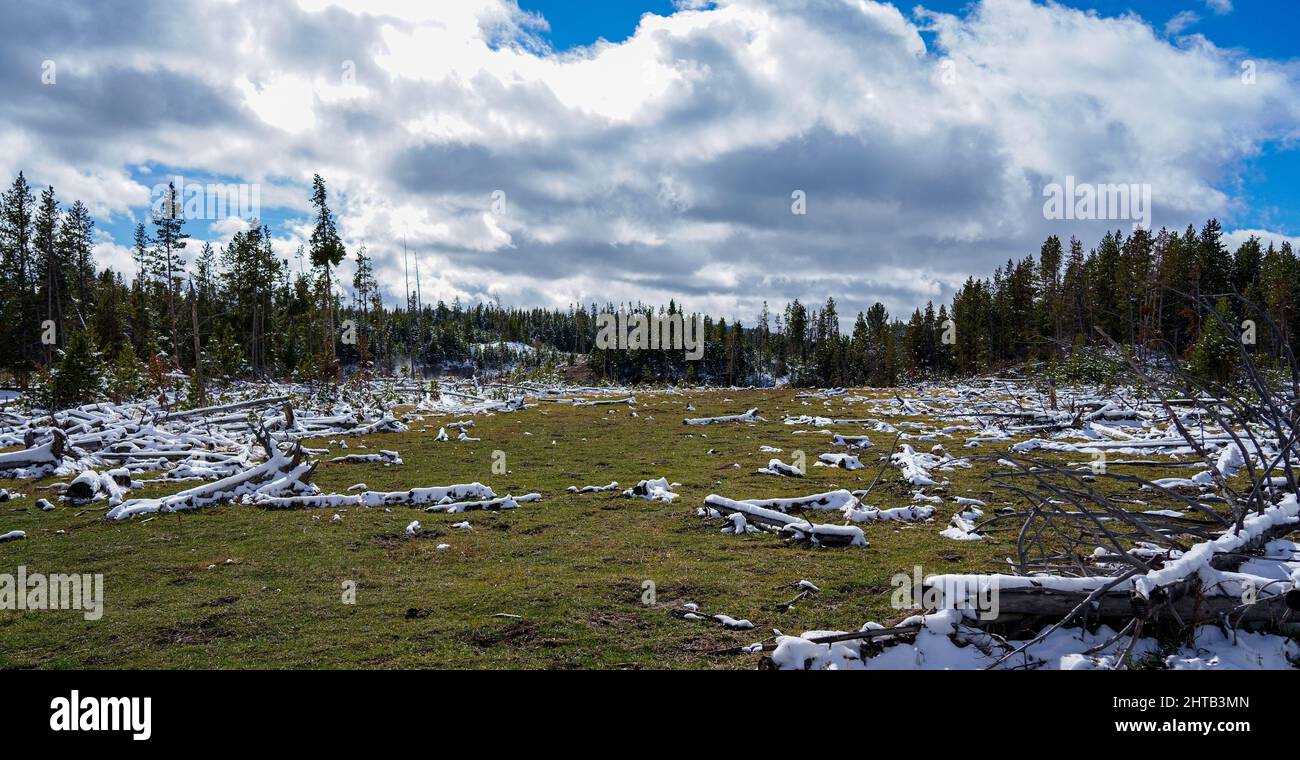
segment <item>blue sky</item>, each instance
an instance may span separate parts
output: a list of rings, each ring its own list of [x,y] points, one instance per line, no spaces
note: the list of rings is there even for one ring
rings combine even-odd
[[[1202,33],[1220,46],[1240,47],[1270,58],[1294,58],[1297,36],[1300,32],[1300,8],[1291,0],[1232,0],[1230,12],[1219,12],[1205,3],[1192,0],[1065,0],[1061,4],[1106,15],[1133,13],[1160,27],[1180,13],[1193,12],[1199,19],[1185,27],[1185,33]],[[526,10],[541,13],[549,22],[550,32],[545,35],[558,51],[593,43],[600,38],[617,43],[630,36],[644,13],[671,14],[675,9],[672,0],[520,0],[519,5]],[[895,4],[906,12],[917,5],[939,12],[961,14],[971,6],[970,0],[927,0],[923,2],[901,2]]]
[[[547,20],[551,30],[545,36],[558,51],[593,43],[602,38],[611,42],[621,42],[632,34],[643,14],[669,15],[675,11],[672,1],[641,2],[626,0],[521,0],[520,8],[542,14]]]
[[[65,203],[81,198],[97,217],[99,261],[129,272],[133,220],[147,218],[149,189],[178,174],[190,182],[256,182],[279,257],[292,260],[308,229],[311,174],[324,174],[348,249],[366,245],[390,301],[404,289],[404,243],[420,263],[426,297],[557,307],[605,299],[679,303],[750,322],[764,301],[837,299],[848,316],[878,300],[897,313],[947,298],[964,279],[1036,251],[1046,235],[1077,236],[1088,246],[1129,221],[1060,219],[1044,214],[1041,190],[1070,176],[1091,183],[1143,183],[1153,188],[1153,226],[1181,227],[1217,215],[1234,243],[1257,231],[1275,240],[1300,237],[1300,153],[1300,64],[1292,51],[1300,26],[1291,3],[1238,0],[1080,0],[1056,6],[1022,0],[922,2],[932,12],[958,14],[933,23],[911,3],[893,6],[850,0],[721,0],[688,17],[665,0],[466,0],[234,0],[219,6],[197,0],[141,0],[140,14],[123,14],[95,0],[67,0],[54,6],[14,3],[0,29],[0,173],[55,186]],[[239,223],[190,219],[193,241],[225,242]],[[1259,61],[1257,86],[1245,87],[1237,68],[1246,59]],[[808,214],[792,214],[791,193],[806,193]],[[48,61],[58,66],[57,84],[37,76]],[[940,71],[956,63],[951,83]]]

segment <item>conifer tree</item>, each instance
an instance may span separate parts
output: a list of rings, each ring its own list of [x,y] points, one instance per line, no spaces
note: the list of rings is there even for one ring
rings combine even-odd
[[[185,269],[185,261],[179,254],[186,246],[189,235],[183,231],[185,219],[174,181],[170,181],[161,201],[160,207],[154,215],[155,232],[153,238],[158,251],[158,262],[165,286],[170,328],[173,361],[180,363],[180,334],[176,304],[176,298],[180,283],[180,275]]]
[[[32,224],[35,211],[35,199],[23,173],[19,172],[12,185],[0,198],[0,285],[4,290],[5,297],[0,299],[0,336],[6,349],[4,365],[23,377],[31,368],[32,346],[36,333],[35,271],[32,248]]]
[[[1235,370],[1239,356],[1237,348],[1227,326],[1232,324],[1234,317],[1229,301],[1226,297],[1221,297],[1215,302],[1215,315],[1209,315],[1203,320],[1200,334],[1189,358],[1189,369],[1195,375],[1220,382],[1228,380]]]
[[[313,266],[323,269],[322,294],[324,301],[326,354],[329,358],[331,370],[338,372],[334,331],[334,304],[331,268],[339,265],[345,257],[346,252],[336,228],[332,211],[328,208],[325,181],[317,173],[313,178],[313,193],[311,201],[316,210],[316,223],[310,239],[310,255]]]
[[[49,186],[43,191],[33,222],[33,243],[39,287],[39,299],[43,305],[45,322],[41,328],[46,366],[53,364],[55,347],[64,343],[63,298],[66,270],[58,243],[58,231],[60,220],[60,213],[53,186]],[[53,325],[53,342],[45,340],[51,324]]]

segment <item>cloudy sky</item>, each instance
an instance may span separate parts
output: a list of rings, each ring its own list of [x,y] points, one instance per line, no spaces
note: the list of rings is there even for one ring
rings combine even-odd
[[[0,30],[0,169],[89,204],[100,228],[99,261],[130,271],[127,249],[135,220],[147,218],[153,186],[168,179],[254,183],[281,256],[290,259],[309,233],[309,184],[313,172],[326,177],[349,251],[367,245],[393,302],[404,292],[403,241],[419,263],[423,298],[551,306],[612,300],[667,301],[752,323],[762,301],[837,299],[848,315],[880,299],[897,315],[929,299],[946,300],[966,275],[988,275],[999,262],[1035,253],[1047,234],[1078,235],[1090,245],[1108,228],[1131,229],[1132,221],[1045,219],[1043,188],[1056,181],[1149,185],[1154,226],[1182,227],[1217,215],[1234,238],[1299,236],[1300,65],[1290,53],[1300,26],[1290,3],[1237,0],[1036,3],[1029,0],[937,1],[915,5],[853,0],[431,0],[28,1],[5,2]],[[195,239],[222,244],[244,221],[194,219],[188,226]]]

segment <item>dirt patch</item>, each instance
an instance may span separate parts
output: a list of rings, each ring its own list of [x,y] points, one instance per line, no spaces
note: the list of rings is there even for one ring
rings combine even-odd
[[[414,536],[409,536],[404,533],[398,534],[384,534],[373,537],[371,541],[387,549],[392,549],[413,541],[420,541],[436,539],[443,536],[442,532],[436,529],[423,529]]]
[[[175,625],[157,629],[152,640],[156,646],[178,646],[210,643],[217,640],[235,637],[238,633],[231,625],[232,619],[230,613],[217,613],[198,620],[181,621]]]
[[[475,646],[481,648],[489,648],[502,644],[513,646],[529,647],[538,643],[537,625],[531,621],[519,620],[513,622],[506,626],[495,630],[478,630],[468,635],[466,640]]]
[[[646,629],[651,626],[640,616],[634,613],[616,612],[608,612],[606,613],[598,613],[587,620],[588,625],[594,628],[611,628],[623,630],[632,629]]]
[[[708,636],[687,636],[676,645],[681,652],[697,655],[709,654],[734,645],[721,638]]]
[[[206,607],[219,607],[233,604],[241,598],[239,595],[232,595],[223,596],[203,603],[199,606]]]

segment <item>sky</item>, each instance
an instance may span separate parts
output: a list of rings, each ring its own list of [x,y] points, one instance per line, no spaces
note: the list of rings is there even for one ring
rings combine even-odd
[[[1291,3],[1241,0],[882,2],[867,0],[448,0],[230,0],[123,3],[75,0],[6,3],[0,31],[0,168],[7,183],[20,169],[37,187],[52,183],[65,205],[81,198],[96,216],[98,260],[129,274],[131,235],[169,179],[197,194],[187,213],[191,260],[204,240],[220,247],[254,215],[271,228],[278,254],[295,268],[311,228],[310,177],[324,175],[348,251],[366,246],[391,303],[406,289],[405,247],[420,270],[423,299],[527,306],[668,301],[751,324],[766,300],[777,310],[793,297],[816,304],[834,296],[845,319],[878,300],[902,318],[929,299],[942,303],[969,276],[988,276],[1000,263],[1036,254],[1045,236],[1078,236],[1089,248],[1106,232],[1140,223],[1179,229],[1217,216],[1234,246],[1253,234],[1274,242],[1300,237],[1300,66],[1292,51],[1300,23]],[[1133,204],[1049,210],[1055,188],[1101,190],[1132,187]],[[244,189],[246,204],[214,205],[216,183]],[[339,271],[341,289],[351,282],[350,264]]]

